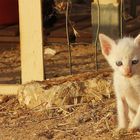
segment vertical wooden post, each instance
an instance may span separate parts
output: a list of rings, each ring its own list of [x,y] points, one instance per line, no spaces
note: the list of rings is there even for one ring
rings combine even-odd
[[[42,29],[42,25],[41,6],[41,0],[19,0],[19,10],[20,28],[20,40],[21,58],[21,65],[22,79],[22,83],[25,83],[34,80],[43,80],[44,78],[43,58],[43,48]]]
[[[92,4],[92,11],[91,9],[92,19],[93,35],[93,40],[95,40],[97,33],[98,22],[100,19],[100,32],[103,33],[107,34],[107,35],[112,37],[112,38],[116,39],[120,37],[120,8],[119,10],[120,6],[120,2],[119,1],[121,0],[94,0],[94,2]],[[98,6],[97,2],[99,2],[100,11],[99,12],[98,9],[99,9]],[[98,13],[100,12],[100,14]],[[93,42],[94,44],[94,41]]]

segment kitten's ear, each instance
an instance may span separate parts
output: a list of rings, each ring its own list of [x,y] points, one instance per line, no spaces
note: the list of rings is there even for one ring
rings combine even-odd
[[[134,40],[134,43],[139,46],[140,46],[140,34],[139,35],[138,34]]]
[[[112,48],[112,46],[114,46],[116,44],[114,40],[113,40],[109,37],[103,34],[99,34],[99,39],[102,51],[103,55],[108,56],[109,55]]]

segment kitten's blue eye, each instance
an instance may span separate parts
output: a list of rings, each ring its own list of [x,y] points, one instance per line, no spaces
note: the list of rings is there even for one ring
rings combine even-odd
[[[122,66],[123,65],[122,61],[117,61],[116,64],[118,66]]]
[[[139,61],[140,60],[132,60],[132,64],[137,64]]]

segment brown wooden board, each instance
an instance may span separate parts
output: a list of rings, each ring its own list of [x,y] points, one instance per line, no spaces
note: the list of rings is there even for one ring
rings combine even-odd
[[[0,42],[5,42],[6,43],[11,42],[18,43],[19,41],[19,36],[0,36]]]
[[[9,26],[6,26],[0,29],[0,36],[15,36],[19,34],[19,29],[18,25],[13,25]]]

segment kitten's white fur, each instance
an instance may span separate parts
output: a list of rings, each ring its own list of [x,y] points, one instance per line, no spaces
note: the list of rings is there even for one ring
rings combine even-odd
[[[118,42],[115,42],[114,40],[103,34],[99,34],[99,38],[102,50],[102,52],[105,57],[114,71],[114,87],[117,101],[118,121],[118,127],[119,129],[124,128],[136,129],[140,129],[140,33],[136,38],[125,37],[122,39],[118,40]],[[123,63],[121,66],[117,66],[115,62],[121,61]],[[136,60],[139,61],[137,64],[132,64],[132,60]]]

